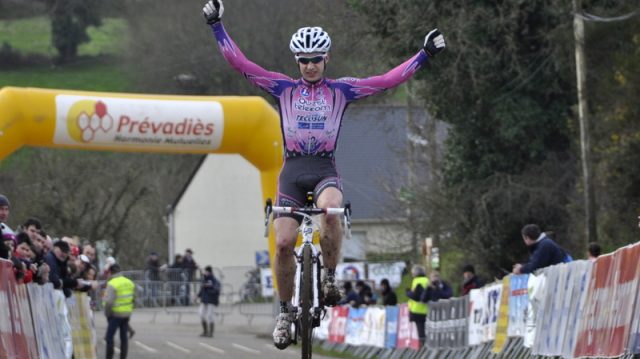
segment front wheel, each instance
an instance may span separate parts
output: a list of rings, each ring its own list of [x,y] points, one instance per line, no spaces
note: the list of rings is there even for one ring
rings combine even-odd
[[[313,317],[311,314],[313,295],[313,279],[312,275],[313,271],[312,256],[312,251],[310,245],[304,245],[302,254],[303,258],[302,268],[300,300],[302,313],[301,314],[300,331],[302,346],[302,359],[312,358],[312,339]]]

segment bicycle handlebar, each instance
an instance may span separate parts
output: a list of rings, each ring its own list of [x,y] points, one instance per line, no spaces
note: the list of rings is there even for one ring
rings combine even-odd
[[[301,207],[303,208],[295,207],[282,207],[272,206],[271,208],[272,212],[277,214],[280,213],[298,213],[310,215],[322,214],[337,215],[344,214],[346,208],[313,208]]]
[[[350,231],[351,225],[350,221],[351,215],[351,205],[348,200],[343,208],[325,208],[303,207],[287,207],[273,206],[270,198],[266,200],[265,211],[265,231],[264,236],[268,237],[270,219],[272,214],[281,214],[285,213],[305,215],[309,216],[318,214],[339,215],[344,215],[345,221],[345,233],[347,234],[347,238],[350,238]]]

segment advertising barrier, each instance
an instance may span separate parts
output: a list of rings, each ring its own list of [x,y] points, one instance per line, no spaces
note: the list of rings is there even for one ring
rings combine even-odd
[[[385,339],[385,348],[391,349],[396,347],[396,345],[398,338],[398,328],[399,308],[396,306],[387,306],[385,309],[385,320],[386,324],[385,326],[386,330]]]
[[[527,286],[528,278],[528,274],[522,275],[510,275],[510,282],[509,305],[509,316],[507,333],[509,337],[523,337],[526,329],[526,317],[528,302],[528,290]]]
[[[349,314],[349,307],[345,306],[337,306],[330,309],[332,313],[331,313],[329,326],[329,342],[336,344],[344,343],[345,339],[346,330],[347,318]]]
[[[598,257],[593,266],[587,292],[587,297],[584,308],[583,315],[578,324],[578,335],[575,347],[574,356],[579,357],[598,356],[611,357],[623,355],[629,339],[634,306],[638,290],[638,277],[640,261],[640,244],[617,249],[614,253]]]
[[[408,307],[406,303],[399,305],[398,331],[396,347],[401,349],[404,348],[419,349],[419,340],[415,323],[409,320],[409,311]]]
[[[502,283],[502,290],[500,298],[498,313],[498,317],[496,325],[496,333],[494,342],[492,352],[497,354],[503,351],[507,342],[507,335],[509,315],[509,306],[508,308],[510,292],[510,276],[504,276]]]

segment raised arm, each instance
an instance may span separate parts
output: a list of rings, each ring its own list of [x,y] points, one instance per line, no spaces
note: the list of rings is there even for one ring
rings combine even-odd
[[[384,74],[361,79],[359,78],[343,78],[336,80],[338,84],[344,91],[348,101],[354,101],[383,91],[398,86],[412,77],[414,73],[424,65],[429,58],[433,57],[445,48],[444,36],[435,28],[425,38],[424,47],[415,55],[398,66]]]
[[[291,78],[283,74],[267,70],[247,59],[227,33],[221,21],[221,18],[224,11],[222,0],[210,0],[205,5],[203,12],[205,18],[212,29],[219,48],[226,61],[237,71],[244,75],[251,83],[275,96],[278,96],[283,86],[293,82]]]

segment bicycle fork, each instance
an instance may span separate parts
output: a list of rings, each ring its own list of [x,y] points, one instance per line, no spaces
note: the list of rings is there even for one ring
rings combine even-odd
[[[307,269],[302,267],[303,257],[303,250],[305,246],[309,246],[311,248],[312,256],[312,297],[313,301],[310,309],[315,310],[320,308],[320,295],[319,291],[320,285],[319,280],[320,276],[319,253],[315,246],[310,243],[305,242],[298,250],[295,255],[296,257],[296,269],[294,283],[294,294],[292,304],[294,310],[297,314],[301,305],[300,298],[302,271]]]

